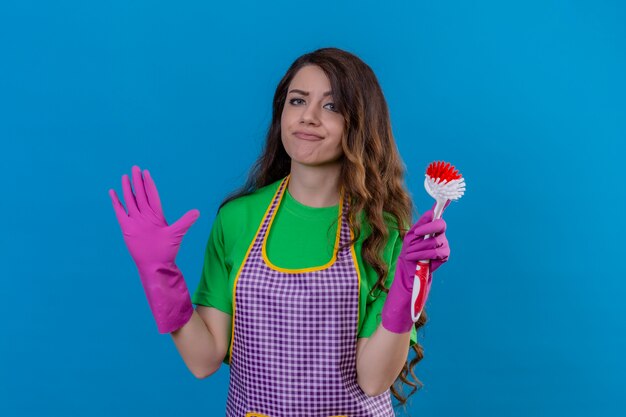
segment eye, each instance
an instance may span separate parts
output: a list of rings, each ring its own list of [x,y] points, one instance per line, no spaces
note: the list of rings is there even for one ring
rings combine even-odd
[[[294,98],[290,100],[289,99],[289,103],[293,105],[294,103],[295,105],[294,101],[303,101],[302,99],[298,98]]]
[[[337,110],[334,103],[328,103],[325,105],[331,105],[333,107],[332,110],[332,111],[337,112]]]
[[[303,99],[299,98],[293,98],[289,100],[289,103],[292,105],[298,105],[300,101],[304,101]],[[334,103],[330,102],[329,104],[328,102],[325,106],[331,105],[332,107],[330,110],[334,112],[337,112],[337,110]]]

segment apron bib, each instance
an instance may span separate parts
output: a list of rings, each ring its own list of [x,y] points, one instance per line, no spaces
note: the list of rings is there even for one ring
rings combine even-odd
[[[332,259],[323,266],[298,269],[285,269],[273,265],[266,255],[266,239],[289,180],[290,174],[283,179],[266,211],[264,217],[243,261],[233,287],[233,312],[232,341],[230,351],[230,378],[226,409],[226,417],[379,417],[394,416],[389,391],[374,397],[368,397],[356,382],[356,349],[359,307],[360,278],[353,246],[348,246],[339,251],[339,246],[350,242],[351,234],[346,212],[348,205],[341,194],[336,241]]]

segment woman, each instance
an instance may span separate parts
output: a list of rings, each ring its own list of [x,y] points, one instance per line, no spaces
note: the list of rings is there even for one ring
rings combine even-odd
[[[428,319],[423,310],[417,323],[412,323],[410,301],[417,260],[431,259],[431,273],[447,260],[450,252],[443,219],[432,220],[434,206],[409,228],[413,204],[404,184],[404,169],[393,138],[386,101],[372,69],[354,55],[336,48],[322,48],[297,58],[277,86],[274,97],[272,119],[263,152],[249,174],[247,183],[220,205],[207,246],[202,278],[192,298],[174,259],[184,235],[200,214],[192,209],[170,227],[164,219],[157,189],[148,171],[133,167],[134,196],[127,174],[121,178],[128,215],[113,190],[109,191],[127,246],[136,264],[160,333],[170,333],[187,366],[200,379],[215,373],[223,362],[230,365],[230,383],[226,409],[228,416],[393,416],[389,389],[402,405],[406,402],[392,384],[398,379],[416,388],[406,377],[423,355],[415,333]],[[408,347],[413,347],[417,357],[407,365]]]

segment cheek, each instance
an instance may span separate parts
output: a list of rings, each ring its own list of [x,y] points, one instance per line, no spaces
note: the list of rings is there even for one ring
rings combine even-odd
[[[289,131],[288,126],[289,126],[288,121],[288,119],[285,111],[283,111],[280,121],[281,135],[281,139],[283,143],[284,147],[285,145],[286,140],[285,136],[288,131]]]
[[[335,122],[335,123],[332,128],[333,134],[333,135],[336,139],[337,143],[337,146],[341,147],[341,143],[342,137],[344,133],[344,126],[343,121],[339,122]]]
[[[339,155],[343,154],[343,150],[341,138],[339,138],[336,143],[335,149],[335,153]]]
[[[284,105],[281,115],[281,123],[286,124],[293,122],[294,117],[297,117],[295,109],[292,107],[287,106],[287,104]]]
[[[343,154],[342,139],[342,131],[340,130],[335,130],[337,131],[333,131],[332,136],[333,134],[333,140],[328,149],[335,155],[339,155]]]
[[[283,108],[281,115],[281,119],[280,119],[282,128],[283,127],[286,127],[289,123],[290,117],[290,113],[289,108],[285,105]]]

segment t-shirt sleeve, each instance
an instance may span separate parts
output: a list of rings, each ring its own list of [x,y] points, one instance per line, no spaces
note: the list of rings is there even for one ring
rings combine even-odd
[[[193,304],[213,307],[232,316],[232,307],[231,292],[229,286],[229,281],[230,269],[225,260],[226,256],[224,242],[224,234],[222,218],[222,212],[220,209],[213,223],[206,247],[203,266],[200,280],[197,288],[191,298]]]
[[[381,291],[375,290],[374,293],[378,295],[373,301],[366,304],[366,308],[364,322],[358,336],[359,338],[366,337],[370,337],[378,327],[382,320],[382,309],[386,300],[387,294]],[[388,274],[385,283],[386,289],[390,288],[394,278],[397,260],[401,250],[403,242],[399,235],[395,235],[396,237],[392,250],[386,252],[391,254],[385,260],[389,266]],[[410,341],[410,346],[417,344],[417,333],[414,325],[411,330]],[[373,282],[372,287],[376,284]]]

